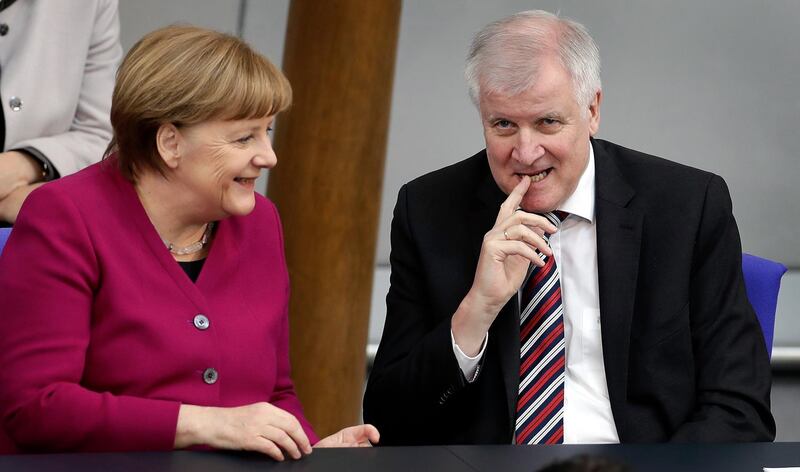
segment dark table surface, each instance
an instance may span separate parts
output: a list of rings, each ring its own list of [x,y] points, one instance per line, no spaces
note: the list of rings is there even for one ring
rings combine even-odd
[[[245,453],[219,452],[203,452],[62,454],[0,456],[0,471],[52,471],[75,472],[84,471],[157,472],[191,471],[206,472],[259,471],[487,471],[534,471],[555,461],[581,455],[599,456],[627,464],[634,471],[747,471],[760,472],[763,467],[783,467],[800,466],[800,443],[759,443],[755,444],[672,444],[624,445],[500,446],[452,446],[400,447],[349,449],[318,449],[302,460],[276,463],[263,456]]]

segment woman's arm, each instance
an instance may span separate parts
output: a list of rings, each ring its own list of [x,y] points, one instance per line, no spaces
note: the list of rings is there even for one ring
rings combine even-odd
[[[3,317],[3,333],[0,340],[0,406],[3,428],[21,449],[39,451],[172,450],[180,405],[178,402],[140,398],[93,391],[81,386],[92,327],[91,312],[95,294],[101,285],[103,276],[94,251],[92,238],[100,235],[90,235],[79,211],[57,184],[51,184],[38,189],[28,198],[0,260],[0,295]],[[128,360],[121,360],[119,369],[147,369],[147,366],[134,365]]]

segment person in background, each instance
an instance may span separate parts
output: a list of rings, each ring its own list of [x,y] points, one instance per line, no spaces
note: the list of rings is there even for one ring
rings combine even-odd
[[[22,204],[31,191],[43,183],[70,174],[101,159],[111,137],[109,114],[115,72],[123,53],[120,45],[117,0],[72,0],[68,2],[33,0],[0,0],[0,226],[6,226],[14,222]]]
[[[486,149],[461,162],[416,179],[400,189],[392,225],[391,277],[384,331],[364,397],[364,418],[382,430],[382,444],[538,444],[690,441],[695,442],[773,441],[776,427],[770,409],[770,367],[764,339],[744,287],[739,235],[727,186],[721,177],[594,138],[599,128],[602,96],[598,48],[582,24],[542,11],[526,11],[489,24],[476,35],[467,59],[466,77],[482,123]]]
[[[269,134],[276,114],[290,106],[291,88],[283,73],[238,38],[193,26],[171,26],[149,33],[130,50],[121,65],[113,95],[111,118],[114,133],[107,159],[36,190],[28,198],[0,260],[0,297],[3,301],[4,334],[0,338],[0,419],[10,438],[22,452],[163,450],[194,447],[259,451],[275,459],[300,458],[317,446],[368,446],[380,437],[371,425],[352,426],[319,441],[304,415],[291,381],[288,354],[288,312],[289,286],[280,221],[275,205],[253,190],[260,171],[277,165]]]

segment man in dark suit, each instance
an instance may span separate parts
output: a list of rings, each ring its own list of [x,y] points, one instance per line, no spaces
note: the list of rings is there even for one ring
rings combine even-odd
[[[770,368],[762,334],[745,293],[741,270],[741,246],[727,188],[721,177],[593,138],[599,126],[601,96],[598,49],[583,26],[542,11],[527,11],[491,24],[476,35],[467,63],[467,79],[483,123],[486,149],[466,160],[414,180],[400,190],[392,224],[391,280],[385,328],[364,399],[364,419],[380,428],[383,445],[401,444],[558,443],[699,441],[766,441],[774,439],[775,427],[769,408]]]

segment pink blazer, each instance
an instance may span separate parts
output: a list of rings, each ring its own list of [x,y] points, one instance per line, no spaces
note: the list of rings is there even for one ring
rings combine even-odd
[[[132,186],[118,172],[110,159],[42,187],[27,199],[0,261],[0,305],[2,324],[0,342],[0,413],[5,430],[22,451],[87,451],[170,450],[173,446],[180,403],[227,407],[267,401],[297,416],[313,444],[317,438],[304,416],[290,377],[287,312],[289,288],[279,216],[273,204],[257,194],[255,210],[247,217],[233,217],[220,221],[207,259],[196,283],[192,283],[169,253],[148,218]]]

